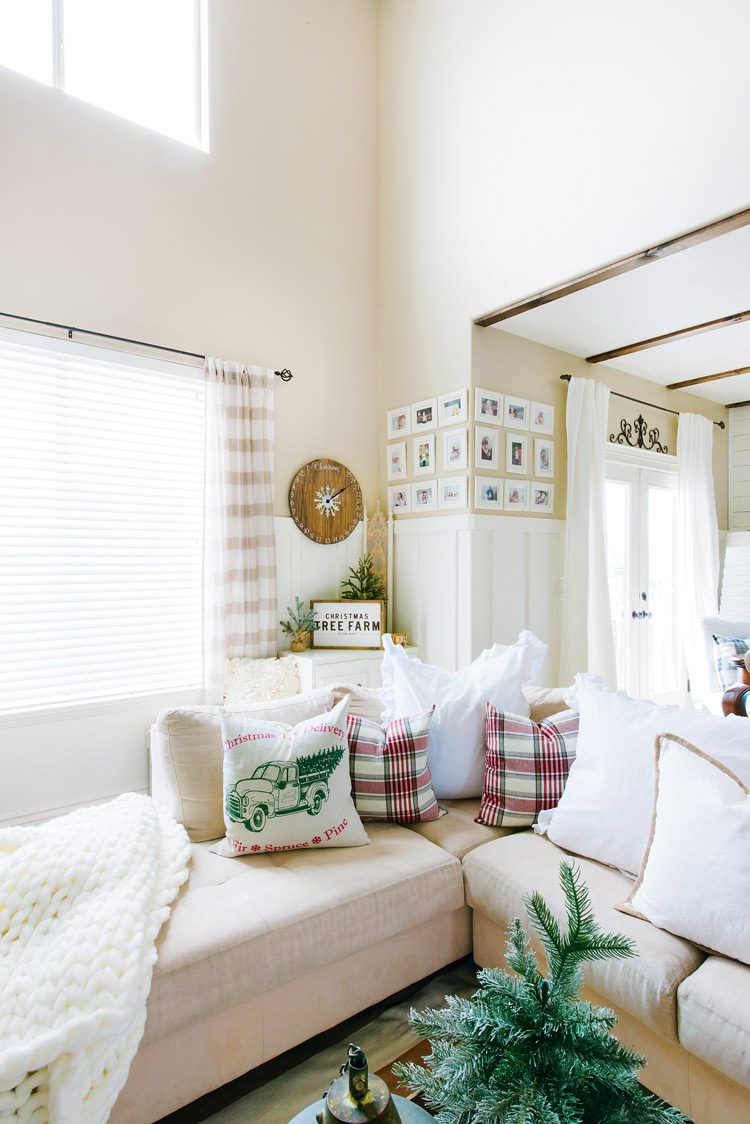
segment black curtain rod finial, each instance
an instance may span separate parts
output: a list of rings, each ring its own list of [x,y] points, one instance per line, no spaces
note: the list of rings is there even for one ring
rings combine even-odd
[[[279,371],[274,371],[274,374],[279,377],[280,377],[283,382],[288,382],[294,377],[292,373],[287,367]]]

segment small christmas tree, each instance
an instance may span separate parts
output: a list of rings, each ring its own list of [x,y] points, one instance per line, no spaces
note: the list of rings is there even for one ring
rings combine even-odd
[[[341,598],[355,600],[376,600],[385,599],[385,585],[382,577],[374,568],[374,561],[372,555],[366,553],[357,563],[356,567],[350,567],[348,577],[341,582]]]
[[[543,977],[519,919],[511,921],[506,960],[516,977],[496,968],[479,971],[480,988],[469,1000],[450,996],[444,1009],[410,1013],[410,1020],[417,1032],[430,1039],[432,1050],[425,1067],[411,1063],[398,1065],[393,1070],[412,1091],[421,1093],[441,1124],[675,1124],[689,1124],[685,1116],[647,1093],[636,1081],[646,1059],[620,1045],[610,1032],[617,1020],[615,1013],[577,998],[583,985],[581,963],[635,955],[634,944],[625,936],[602,933],[594,919],[588,893],[577,869],[563,861],[559,873],[567,907],[567,930],[564,934],[543,898],[537,892],[523,902],[546,953],[547,977]]]

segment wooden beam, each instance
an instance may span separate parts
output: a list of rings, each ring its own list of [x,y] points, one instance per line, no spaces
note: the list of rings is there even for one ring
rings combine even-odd
[[[645,265],[683,251],[750,224],[750,207],[689,232],[620,259],[580,275],[570,280],[543,290],[528,297],[485,314],[475,319],[476,326],[487,327],[554,301]]]
[[[605,362],[618,357],[635,353],[649,348],[684,339],[713,330],[742,323],[750,320],[750,309],[742,312],[664,334],[587,357],[585,362],[592,363]]]
[[[743,407],[750,406],[750,400],[748,401],[742,401],[728,404],[724,407],[727,409],[730,409]]]
[[[666,389],[671,390],[675,390],[740,375],[750,372],[750,366],[745,366],[739,368],[722,372],[711,374],[677,382],[667,385]]]

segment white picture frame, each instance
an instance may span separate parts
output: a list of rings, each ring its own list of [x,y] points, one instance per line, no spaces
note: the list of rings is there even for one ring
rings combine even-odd
[[[506,394],[504,397],[504,423],[506,427],[525,430],[529,430],[529,401],[515,396]]]
[[[554,507],[554,485],[532,481],[530,487],[530,497],[529,506],[531,511],[542,512],[546,514],[552,514]]]
[[[437,509],[438,484],[436,479],[432,479],[413,483],[411,485],[411,501],[412,513],[416,513],[426,511],[433,511]]]
[[[395,515],[410,513],[411,509],[411,495],[410,488],[408,484],[393,486],[388,488],[388,503],[389,511]]]
[[[445,473],[468,470],[468,430],[465,426],[459,428],[443,430],[443,469]]]
[[[407,445],[406,441],[401,441],[387,446],[387,479],[390,481],[406,480],[408,474],[407,467]]]
[[[527,511],[529,507],[529,482],[525,480],[509,479],[503,481],[504,486],[503,493],[505,511]]]
[[[412,476],[434,476],[436,472],[435,433],[421,435],[412,439],[413,450],[412,471]]]
[[[503,426],[504,422],[504,397],[502,393],[492,391],[477,387],[475,391],[475,421],[487,425]]]
[[[468,421],[468,389],[463,388],[438,396],[438,422],[441,427],[454,425],[458,423]]]
[[[502,438],[502,432],[497,427],[475,426],[474,440],[475,444],[475,467],[487,470],[497,470],[499,466],[499,449]]]
[[[387,412],[386,432],[388,440],[405,437],[411,435],[411,411],[409,406],[404,406]]]
[[[522,435],[509,433],[506,437],[506,472],[524,475],[528,475],[528,438]]]
[[[503,510],[503,479],[496,477],[484,477],[476,476],[475,481],[474,507],[481,510],[498,511]]]
[[[437,428],[437,399],[433,397],[412,404],[411,409],[411,424],[412,434],[430,430]]]
[[[554,443],[551,439],[541,438],[534,438],[534,475],[541,478],[552,478],[554,475]]]
[[[555,409],[552,405],[531,401],[529,415],[530,423],[530,429],[534,432],[552,435],[554,432],[554,419]]]
[[[465,509],[467,505],[468,486],[467,485],[467,476],[457,477],[440,478],[438,482],[438,505],[440,509]]]

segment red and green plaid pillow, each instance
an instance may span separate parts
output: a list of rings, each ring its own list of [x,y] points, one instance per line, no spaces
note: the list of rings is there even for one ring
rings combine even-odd
[[[412,717],[394,719],[384,727],[371,720],[350,714],[346,723],[350,752],[349,761],[354,803],[363,820],[407,823],[437,819],[441,813],[432,788],[432,779],[427,763],[427,751],[429,726],[434,707]]]
[[[528,718],[497,711],[490,703],[486,703],[486,762],[480,811],[475,821],[490,826],[518,827],[531,825],[541,811],[556,807],[561,797],[575,755],[579,726],[578,712],[567,710],[537,723]]]

